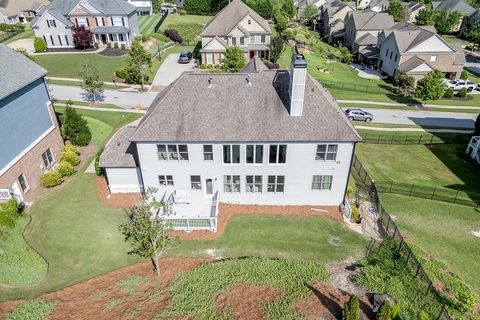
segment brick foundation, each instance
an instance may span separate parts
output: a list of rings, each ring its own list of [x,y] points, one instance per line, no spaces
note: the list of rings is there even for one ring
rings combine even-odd
[[[42,156],[43,151],[44,152],[50,147],[55,163],[58,163],[60,151],[64,144],[58,126],[55,120],[55,128],[43,139],[38,143],[26,154],[3,174],[0,177],[0,189],[9,189],[22,173],[24,174],[29,188],[23,195],[26,202],[31,200],[29,196],[32,190],[38,187],[40,183],[40,178],[46,170],[43,163]]]

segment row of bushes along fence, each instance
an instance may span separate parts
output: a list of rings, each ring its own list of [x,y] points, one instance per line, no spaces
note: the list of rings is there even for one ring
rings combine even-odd
[[[23,32],[24,31],[16,31],[14,32],[10,32],[0,33],[0,43],[1,43]]]
[[[410,246],[406,243],[397,226],[392,218],[384,208],[379,198],[377,186],[361,163],[355,158],[352,173],[357,180],[356,181],[361,183],[369,190],[369,194],[378,216],[380,224],[382,225],[387,234],[391,237],[398,243],[398,247],[396,249],[400,255],[405,260],[415,278],[426,286],[425,299],[430,299],[437,302],[438,307],[437,307],[435,319],[446,319],[451,320],[452,318],[445,309],[445,305],[438,301],[439,295],[434,286],[431,280],[416,257]],[[378,247],[378,243],[374,239],[369,246],[367,255],[369,254]]]

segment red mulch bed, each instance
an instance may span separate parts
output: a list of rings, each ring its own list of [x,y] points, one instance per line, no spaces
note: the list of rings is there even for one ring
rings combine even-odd
[[[143,198],[141,193],[118,193],[110,195],[107,186],[106,179],[101,177],[96,176],[96,188],[98,197],[102,204],[110,206],[116,208],[130,208],[141,203]]]
[[[233,319],[246,319],[267,320],[269,319],[262,309],[261,303],[271,303],[274,299],[285,295],[281,290],[265,286],[258,286],[246,284],[240,284],[235,286],[226,292],[219,295],[216,301],[217,311],[220,315],[224,312],[231,312]]]

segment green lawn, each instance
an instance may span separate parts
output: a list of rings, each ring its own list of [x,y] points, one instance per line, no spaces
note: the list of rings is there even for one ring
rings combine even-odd
[[[463,45],[467,45],[471,44],[469,41],[462,39],[459,38],[454,36],[455,35],[443,35],[441,36],[447,43],[452,44]]]
[[[87,63],[95,67],[98,71],[101,80],[104,81],[111,82],[115,70],[126,65],[126,61],[127,55],[119,57],[107,57],[99,55],[95,53],[82,53],[80,54],[44,54],[35,56],[35,62],[42,66],[47,70],[50,77],[78,78],[83,64]]]
[[[190,256],[199,257],[208,256],[209,252],[221,257],[229,257],[256,256],[275,258],[289,258],[315,260],[319,262],[326,262],[342,260],[350,256],[362,254],[367,244],[367,239],[350,230],[344,225],[330,218],[319,216],[313,217],[244,215],[238,215],[231,218],[223,235],[218,240],[196,241],[182,241],[169,254],[176,256]],[[342,243],[337,246],[330,244],[333,238],[339,239]]]
[[[81,82],[77,81],[58,80],[54,79],[47,79],[47,83],[51,85],[55,85],[68,86],[78,87],[81,86]],[[104,89],[115,90],[125,88],[129,87],[123,84],[112,85],[108,84],[104,84]],[[109,82],[113,81],[112,80],[111,78],[108,82]]]
[[[291,61],[294,50],[294,49],[292,46],[286,45],[280,57],[277,61],[277,62],[280,66],[281,69],[290,69],[291,65]]]
[[[141,35],[142,34],[149,34],[155,32],[154,28],[158,22],[161,18],[161,15],[151,15],[149,16],[142,16],[138,17],[138,21]]]
[[[11,43],[17,40],[31,38],[33,39],[34,37],[34,33],[33,29],[26,29],[26,30],[2,42],[2,43],[6,45]]]
[[[395,216],[395,221],[403,234],[407,236],[408,240],[421,248],[436,259],[440,260],[447,264],[453,271],[457,273],[480,295],[480,260],[473,257],[480,257],[480,238],[475,236],[472,231],[480,231],[480,210],[469,207],[397,195],[385,194],[381,198],[386,210]]]
[[[435,145],[430,148],[423,145],[393,145],[359,144],[356,150],[356,154],[374,180],[381,181],[388,181],[392,180],[400,182],[416,184],[435,187],[442,187],[469,192],[480,193],[480,170],[467,163],[458,156],[458,152],[464,152],[466,147],[463,145]]]
[[[159,32],[162,32],[170,26],[171,26],[178,23],[197,23],[205,25],[205,24],[209,22],[212,17],[212,16],[189,15],[172,14],[169,14],[165,20],[162,24],[159,29]]]

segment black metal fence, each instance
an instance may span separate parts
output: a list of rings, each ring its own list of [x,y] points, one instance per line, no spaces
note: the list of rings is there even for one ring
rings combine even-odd
[[[378,192],[398,194],[420,198],[440,201],[455,204],[464,205],[476,208],[480,208],[480,195],[478,194],[445,188],[426,186],[415,184],[390,181],[373,181],[367,171],[355,155],[352,166],[357,178],[364,185],[369,188],[375,185],[375,187]]]
[[[163,23],[168,15],[168,12],[165,12],[163,16],[161,18],[157,23],[154,28],[154,31],[157,32],[158,32],[158,31],[160,27]]]
[[[385,85],[379,86],[373,86],[364,85],[334,81],[323,80],[319,82],[325,87],[329,89],[337,89],[349,91],[353,91],[369,93],[390,94],[397,94],[400,92],[394,87],[390,87]]]
[[[387,234],[395,240],[398,245],[395,249],[406,262],[415,278],[426,286],[425,297],[424,303],[427,303],[427,298],[436,306],[435,310],[432,310],[434,318],[432,319],[446,319],[451,320],[452,318],[445,309],[445,305],[438,300],[439,294],[433,285],[433,283],[410,247],[401,234],[396,224],[389,214],[385,209],[382,204],[378,194],[379,190],[377,188],[376,184],[371,178],[361,163],[355,157],[354,166],[352,172],[359,182],[363,184],[369,191],[369,195],[378,215],[380,224],[382,225]],[[369,254],[374,251],[378,244],[374,239],[369,246],[368,251]]]
[[[8,32],[2,33],[0,35],[0,43],[1,43],[16,35],[17,35],[23,32],[23,31],[19,30],[21,31]]]
[[[377,134],[363,133],[362,136],[363,142],[367,143],[378,144],[406,145],[423,145],[442,144],[446,143],[453,144],[463,144],[468,143],[469,139],[469,135],[460,133],[456,134],[448,133],[440,133],[436,135],[428,133],[414,134]]]

